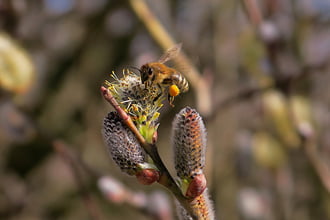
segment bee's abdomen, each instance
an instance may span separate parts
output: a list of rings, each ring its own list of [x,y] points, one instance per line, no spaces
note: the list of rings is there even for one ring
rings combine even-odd
[[[181,93],[187,92],[189,90],[189,86],[188,82],[184,76],[180,74],[179,74],[176,81],[176,84],[180,90]]]

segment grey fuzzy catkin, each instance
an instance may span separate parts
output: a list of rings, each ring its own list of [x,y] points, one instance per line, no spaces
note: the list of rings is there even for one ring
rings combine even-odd
[[[146,158],[146,154],[140,145],[137,139],[130,129],[123,123],[122,119],[118,116],[117,112],[110,112],[104,119],[102,132],[105,143],[112,158],[122,171],[130,175],[135,175],[137,171],[137,165],[140,163],[144,163]]]
[[[173,122],[172,129],[172,144],[174,151],[174,157],[175,167],[177,174],[180,178],[192,178],[196,175],[201,173],[205,165],[206,138],[206,133],[205,126],[203,122],[201,117],[196,110],[189,107],[186,107],[179,112],[176,116]]]
[[[211,201],[207,187],[204,192],[199,196],[190,202],[191,208],[193,212],[197,217],[198,215],[198,219],[209,220],[213,220],[215,219],[213,202]],[[175,202],[176,210],[179,220],[194,220],[176,199]]]

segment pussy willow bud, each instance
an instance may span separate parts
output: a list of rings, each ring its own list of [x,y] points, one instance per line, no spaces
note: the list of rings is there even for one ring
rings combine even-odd
[[[188,197],[193,198],[201,194],[206,187],[206,180],[203,171],[205,164],[206,138],[206,132],[204,124],[201,117],[196,110],[186,107],[179,112],[174,119],[172,133],[172,142],[174,150],[174,159],[176,172],[181,181],[181,188],[184,194]]]
[[[141,169],[143,170],[139,170],[136,174],[136,177],[140,184],[147,185],[149,185],[159,180],[160,175],[158,170],[156,169]]]
[[[186,107],[179,112],[176,116],[173,122],[172,137],[172,142],[174,149],[174,159],[176,172],[179,177],[192,177],[198,174],[202,173],[202,169],[204,168],[205,164],[206,138],[206,132],[204,124],[201,117],[196,110]]]
[[[110,154],[111,154],[112,158],[122,171],[130,175],[135,175],[139,169],[138,165],[144,163],[146,159],[145,153],[135,136],[132,132],[123,122],[116,112],[110,112],[104,119],[103,123],[103,127],[102,131],[104,140]]]
[[[200,195],[205,190],[207,183],[205,176],[203,173],[202,173],[195,175],[190,181],[185,191],[185,196],[189,198],[194,198]]]

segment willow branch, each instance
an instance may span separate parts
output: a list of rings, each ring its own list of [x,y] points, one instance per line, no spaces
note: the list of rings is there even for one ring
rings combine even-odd
[[[190,83],[193,88],[194,88],[197,100],[197,107],[199,111],[202,115],[207,115],[211,113],[211,92],[210,87],[205,79],[201,75],[197,69],[186,55],[185,53],[181,52],[178,56],[173,59],[176,64],[183,67],[185,71],[184,74]],[[130,5],[137,16],[146,27],[150,34],[154,39],[162,48],[164,51],[176,44],[174,40],[166,30],[157,18],[151,11],[144,0],[129,0]]]
[[[313,138],[309,138],[304,140],[304,147],[306,154],[312,165],[314,169],[319,177],[322,184],[327,191],[329,194],[330,192],[330,170],[328,166],[324,160],[322,159],[322,155],[318,154],[317,147],[315,141]]]
[[[263,20],[262,15],[256,0],[242,0],[243,4],[243,5],[250,20],[253,25],[258,26],[262,21]]]
[[[324,187],[327,191],[329,194],[330,192],[330,169],[328,165],[321,155],[320,154],[317,149],[317,145],[313,128],[307,125],[303,126],[301,125],[293,118],[294,125],[296,130],[300,136],[301,141],[303,148],[304,146],[305,153],[316,173],[318,175],[321,182]]]
[[[80,171],[79,173],[79,168],[76,163],[76,158],[69,152],[68,148],[63,141],[54,141],[53,143],[53,147],[54,149],[70,167],[75,180],[86,208],[88,213],[89,213],[91,219],[94,220],[103,219],[103,218],[95,202],[86,188],[86,185],[85,185],[82,177]]]
[[[160,172],[160,178],[158,183],[164,186],[172,192],[183,207],[185,207],[189,214],[196,219],[197,219],[192,209],[188,200],[182,193],[180,189],[167,169],[159,155],[157,147],[154,143],[148,143],[140,133],[133,122],[130,116],[121,108],[116,100],[108,89],[102,86],[101,87],[101,92],[105,100],[109,102],[115,109],[121,118],[127,126],[134,134],[137,138],[139,142],[144,149],[152,159],[154,163]]]
[[[94,180],[96,179],[98,182],[103,181],[103,183],[107,183],[107,186],[102,187],[98,184],[99,189],[101,190],[102,194],[106,200],[115,203],[120,203],[124,202],[131,207],[148,216],[159,220],[168,218],[162,218],[161,212],[156,214],[147,208],[148,203],[145,202],[145,200],[136,200],[136,196],[142,196],[147,198],[147,195],[140,192],[138,194],[125,187],[122,183],[112,177],[103,175],[97,172],[87,165],[76,152],[69,151],[68,147],[64,142],[60,141],[54,141],[53,146],[55,150],[71,168],[74,177],[80,189],[79,189],[89,214],[93,220],[98,219],[104,219],[98,209],[97,206],[86,189],[86,187],[83,181],[79,170],[85,171]],[[120,188],[120,190],[116,189],[113,197],[107,193],[105,188],[109,187],[113,187],[113,184]]]

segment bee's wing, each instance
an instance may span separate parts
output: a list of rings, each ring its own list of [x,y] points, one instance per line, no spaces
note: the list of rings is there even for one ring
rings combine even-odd
[[[181,49],[182,43],[178,43],[180,44],[177,44],[170,48],[166,51],[165,52],[158,61],[160,63],[164,63],[177,56],[179,53]]]

